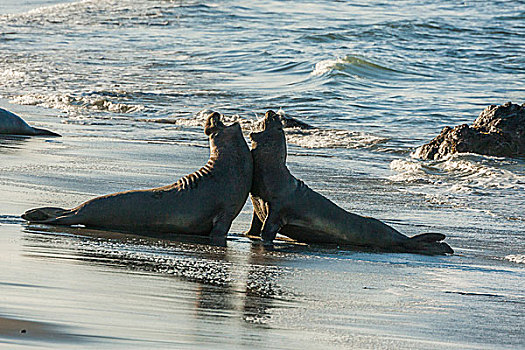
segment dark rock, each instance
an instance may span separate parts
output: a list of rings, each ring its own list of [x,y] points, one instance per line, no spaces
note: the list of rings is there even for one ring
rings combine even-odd
[[[484,155],[510,157],[525,156],[525,104],[519,105],[509,102],[501,106],[492,105],[483,110],[471,126],[465,124],[453,127],[445,127],[438,136],[428,143],[420,147],[416,151],[416,156],[422,159],[431,160],[436,160],[454,153],[475,153]]]
[[[284,128],[289,128],[308,129],[313,129],[314,127],[310,125],[295,118],[288,116],[281,110],[279,110],[276,114],[278,115],[281,122]]]
[[[284,128],[292,128],[307,129],[311,129],[314,127],[313,126],[294,118],[286,116],[279,116]]]

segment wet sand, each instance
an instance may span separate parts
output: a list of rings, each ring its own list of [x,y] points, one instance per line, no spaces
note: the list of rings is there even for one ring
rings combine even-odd
[[[74,206],[94,196],[123,190],[154,187],[171,183],[204,164],[208,156],[205,136],[196,128],[192,142],[171,142],[169,134],[177,130],[158,126],[143,126],[144,141],[126,136],[125,126],[116,131],[112,125],[65,125],[38,109],[16,106],[22,113],[25,108],[34,125],[48,128],[63,134],[63,138],[3,138],[0,144],[0,301],[0,348],[52,348],[299,349],[333,348],[392,349],[408,348],[447,349],[519,348],[524,345],[525,272],[519,265],[503,262],[496,264],[478,258],[456,239],[451,241],[458,254],[446,257],[431,257],[407,254],[378,254],[302,246],[280,242],[273,251],[263,250],[241,234],[249,227],[251,216],[249,202],[235,221],[226,248],[212,247],[197,239],[177,237],[170,241],[100,231],[27,224],[18,216],[27,209],[41,205]]]
[[[75,341],[72,336],[58,331],[56,326],[40,322],[35,322],[26,320],[14,319],[0,316],[0,338],[3,339],[7,343],[18,344],[26,342],[58,342]]]

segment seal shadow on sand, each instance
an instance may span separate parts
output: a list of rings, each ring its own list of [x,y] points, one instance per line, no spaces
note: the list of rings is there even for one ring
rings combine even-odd
[[[45,322],[38,322],[7,316],[3,316],[0,309],[0,339],[2,339],[1,343],[13,344],[19,345],[21,341],[48,341],[64,343],[78,343],[82,336],[76,335],[63,330],[64,327],[56,324]]]
[[[40,322],[22,319],[15,317],[7,316],[3,316],[0,309],[0,344],[11,344],[17,347],[26,342],[33,345],[37,342],[39,344],[46,343],[50,343],[59,348],[66,344],[74,344],[77,346],[83,344],[100,342],[110,340],[131,340],[125,338],[83,334],[69,331],[73,328],[66,325],[58,324],[50,322]]]

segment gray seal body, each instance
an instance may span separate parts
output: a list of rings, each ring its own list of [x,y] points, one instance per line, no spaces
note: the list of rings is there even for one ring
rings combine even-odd
[[[0,134],[17,135],[21,135],[36,136],[40,135],[47,136],[60,136],[60,135],[45,129],[43,129],[32,127],[28,124],[20,117],[11,112],[4,109],[0,108]]]
[[[254,211],[252,222],[248,235],[261,236],[265,244],[270,244],[278,232],[299,242],[310,243],[345,245],[390,252],[409,252],[427,254],[441,254],[454,253],[449,245],[440,241],[446,237],[441,233],[426,233],[410,238],[402,234],[393,228],[376,219],[351,213],[341,208],[325,197],[314,191],[290,173],[286,165],[286,140],[279,117],[272,111],[267,111],[263,122],[262,131],[251,133],[252,147],[252,155],[254,162],[254,171],[251,195]]]
[[[180,179],[175,183],[167,186],[145,190],[136,190],[106,195],[92,199],[72,209],[65,209],[49,207],[33,209],[23,214],[22,218],[32,223],[41,223],[57,225],[74,225],[79,224],[92,228],[99,228],[167,238],[172,234],[209,235],[215,243],[224,244],[232,222],[244,205],[248,196],[251,184],[253,167],[251,155],[238,122],[226,127],[220,120],[220,113],[212,112],[208,117],[204,132],[209,136],[210,148],[210,157],[206,165],[197,171]]]

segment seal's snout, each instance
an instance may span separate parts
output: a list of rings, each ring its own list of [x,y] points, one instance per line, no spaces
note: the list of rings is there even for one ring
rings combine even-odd
[[[206,135],[211,135],[211,134],[216,132],[223,128],[224,128],[224,124],[220,121],[221,117],[220,113],[216,112],[211,112],[208,116],[205,125],[204,130]]]
[[[220,113],[213,111],[207,117],[206,125],[209,126],[217,126],[220,121]]]
[[[277,121],[279,121],[279,116],[272,110],[268,110],[265,114],[264,120],[265,122],[265,127]]]
[[[254,141],[258,138],[263,137],[263,135],[267,134],[266,132],[270,130],[282,130],[282,124],[279,115],[272,110],[268,110],[265,114],[264,118],[257,120],[253,126],[253,130],[250,134],[250,139]]]
[[[272,110],[268,110],[265,115],[264,121],[263,130],[266,130],[271,127],[280,128],[282,128],[282,123],[281,123],[279,115]]]
[[[278,117],[276,113],[272,110],[268,110],[265,114],[265,118],[268,119],[276,119],[274,118]]]

